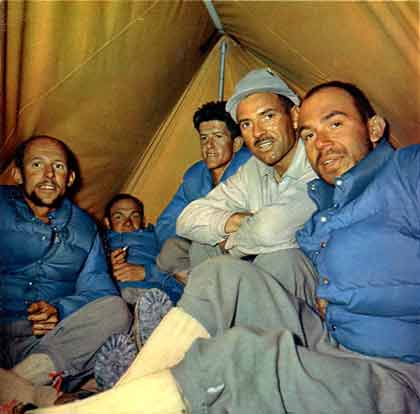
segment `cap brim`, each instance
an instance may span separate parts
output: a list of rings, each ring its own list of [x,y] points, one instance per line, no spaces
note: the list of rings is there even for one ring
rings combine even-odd
[[[237,121],[236,112],[236,108],[240,101],[252,94],[263,92],[269,92],[277,94],[285,97],[289,99],[296,105],[300,105],[300,99],[293,93],[286,93],[282,90],[271,87],[263,87],[259,88],[249,88],[251,89],[241,91],[240,93],[231,97],[228,101],[226,105],[226,109],[230,114],[236,123]]]

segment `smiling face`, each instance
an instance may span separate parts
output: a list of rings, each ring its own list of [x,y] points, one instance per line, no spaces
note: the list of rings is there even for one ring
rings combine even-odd
[[[284,172],[290,163],[291,150],[295,147],[296,141],[289,112],[280,98],[276,94],[263,92],[265,93],[256,93],[247,97],[240,102],[237,107],[237,117],[241,131],[242,136],[248,148],[253,154],[253,155],[266,164],[272,166],[281,174]]]
[[[213,120],[209,121],[204,121],[199,124],[199,128],[200,142],[202,158],[211,172],[214,179],[220,178],[234,155],[234,142],[228,129],[223,121],[217,120]]]
[[[66,192],[67,188],[73,184],[75,177],[75,173],[68,170],[66,153],[62,145],[58,142],[52,139],[45,137],[41,137],[29,143],[25,149],[23,160],[23,169],[15,168],[14,173],[15,179],[17,183],[22,185],[25,199],[34,212],[39,217],[44,216],[49,211],[57,207],[60,203]]]
[[[299,135],[304,142],[308,158],[314,170],[329,184],[335,184],[336,177],[343,175],[365,157],[372,148],[372,142],[376,141],[376,136],[372,135],[368,122],[364,121],[356,106],[352,96],[344,90],[336,87],[327,87],[316,92],[303,102],[299,114]]]
[[[122,199],[115,202],[110,209],[109,227],[114,231],[119,233],[132,232],[137,230],[143,227],[143,223],[144,219],[142,209],[133,199],[125,198],[127,199]]]

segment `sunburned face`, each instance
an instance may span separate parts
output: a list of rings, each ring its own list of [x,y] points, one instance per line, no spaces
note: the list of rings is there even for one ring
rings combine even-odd
[[[67,159],[64,148],[57,141],[44,137],[29,143],[25,150],[23,162],[23,171],[16,169],[15,174],[16,181],[22,185],[25,199],[36,215],[40,216],[41,212],[45,213],[57,207],[66,193],[67,187],[71,186],[75,178],[74,172],[68,170]]]
[[[372,143],[375,138],[371,135],[368,123],[364,121],[355,104],[352,96],[343,89],[334,87],[327,87],[316,92],[303,102],[299,114],[299,135],[304,142],[308,158],[313,168],[326,182],[334,185],[337,177],[342,175],[348,171],[367,155],[372,148]]]
[[[242,136],[248,148],[253,154],[253,155],[266,164],[274,167],[280,174],[284,171],[284,165],[289,165],[288,155],[295,146],[296,141],[290,116],[283,103],[276,94],[263,92],[265,93],[256,93],[247,97],[240,102],[237,107],[237,117],[241,131]]]
[[[110,210],[110,226],[111,230],[122,233],[128,232],[132,232],[139,229],[143,227],[143,219],[142,212],[140,206],[133,200],[128,198],[117,201],[113,204]]]
[[[223,121],[217,120],[212,120],[210,121],[204,121],[199,124],[200,143],[202,158],[211,172],[216,182],[222,176],[224,171],[230,162],[234,154],[234,142],[228,129]]]

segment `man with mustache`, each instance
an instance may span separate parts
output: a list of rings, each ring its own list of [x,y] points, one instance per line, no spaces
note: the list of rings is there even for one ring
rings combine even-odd
[[[51,383],[51,376],[62,377],[70,388],[92,371],[96,352],[111,334],[127,332],[130,324],[130,315],[108,273],[107,264],[96,225],[90,217],[67,198],[77,179],[77,162],[73,154],[63,142],[49,136],[35,136],[22,143],[17,149],[12,174],[18,186],[0,186],[0,285],[1,289],[0,308],[0,404],[15,399],[24,403],[49,404],[58,397],[53,387],[44,386]]]
[[[240,127],[242,137],[253,156],[237,173],[214,189],[205,197],[194,201],[185,208],[177,220],[177,234],[194,241],[191,250],[192,266],[196,265],[208,257],[220,254],[219,246],[226,252],[237,258],[248,256],[261,256],[254,259],[255,264],[274,271],[273,260],[277,260],[278,251],[297,247],[294,235],[296,231],[314,211],[315,206],[308,196],[306,190],[306,183],[316,177],[306,157],[303,144],[296,139],[291,118],[291,112],[294,105],[299,104],[299,98],[284,82],[269,69],[258,69],[250,72],[237,83],[233,96],[227,102],[227,109]]]
[[[226,110],[226,101],[217,101],[204,104],[194,113],[193,120],[194,127],[199,135],[201,153],[202,159],[191,166],[184,175],[182,183],[171,201],[158,218],[155,229],[159,242],[162,247],[156,262],[161,271],[174,274],[178,279],[185,283],[191,266],[189,252],[191,243],[188,239],[176,236],[176,221],[181,212],[188,204],[197,199],[205,196],[220,183],[227,179],[237,171],[239,167],[249,159],[251,155],[247,148],[243,147],[243,141],[238,127]]]
[[[304,98],[299,115],[299,135],[304,142],[309,160],[321,178],[310,183],[308,190],[317,205],[317,210],[297,235],[298,242],[307,257],[308,267],[300,280],[287,273],[278,278],[247,263],[224,256],[205,263],[194,269],[177,311],[184,313],[184,327],[189,327],[183,338],[177,335],[170,341],[164,330],[176,331],[174,324],[164,319],[127,374],[114,389],[97,397],[59,408],[39,410],[43,414],[102,412],[121,414],[126,412],[149,413],[308,413],[417,414],[420,410],[420,335],[419,274],[420,144],[394,151],[385,138],[386,123],[375,111],[365,96],[355,85],[334,81],[314,87]],[[304,280],[314,288],[311,302],[303,295],[298,286]],[[318,312],[313,305],[317,295],[323,302]],[[175,343],[179,344],[177,352],[172,348]]]

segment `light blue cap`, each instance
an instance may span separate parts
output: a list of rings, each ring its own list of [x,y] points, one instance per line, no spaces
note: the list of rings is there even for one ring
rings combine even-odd
[[[239,81],[236,85],[234,93],[227,102],[226,107],[227,112],[229,112],[232,118],[237,122],[236,111],[238,103],[246,97],[255,93],[266,92],[271,92],[288,98],[296,105],[300,105],[300,99],[288,86],[284,81],[269,68],[260,69],[252,70]]]

